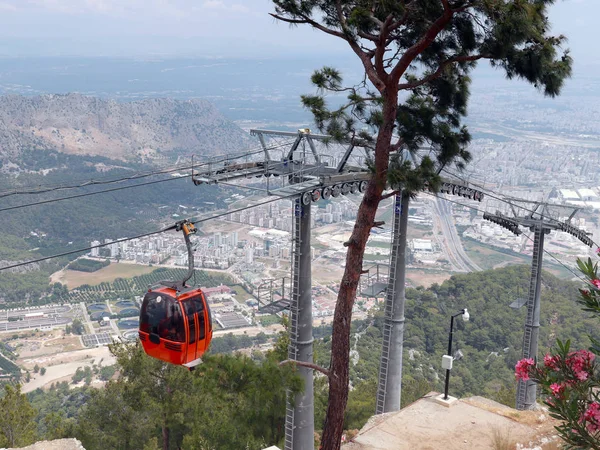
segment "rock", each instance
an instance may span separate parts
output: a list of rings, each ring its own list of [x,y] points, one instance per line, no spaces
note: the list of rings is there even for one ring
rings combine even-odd
[[[29,446],[20,448],[20,450],[86,450],[78,439],[60,439],[59,440],[47,441],[41,441]],[[0,449],[1,450],[17,450],[15,449]]]

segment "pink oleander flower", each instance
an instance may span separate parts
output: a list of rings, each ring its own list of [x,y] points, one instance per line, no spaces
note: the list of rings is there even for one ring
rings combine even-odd
[[[550,385],[550,389],[555,397],[557,398],[561,397],[565,389],[565,385],[563,384],[554,383]]]
[[[590,433],[595,433],[600,430],[600,403],[596,402],[592,402],[587,409],[580,420],[586,423],[586,427]]]
[[[553,356],[547,353],[544,357],[544,365],[549,368],[554,370],[558,370],[558,363],[559,357],[557,356]]]
[[[600,254],[600,248],[599,246],[596,250],[596,252],[599,256]]]
[[[533,358],[522,359],[522,360],[518,361],[515,367],[515,375],[517,379],[525,381],[529,380],[529,369],[535,365]]]
[[[570,368],[573,372],[578,381],[583,381],[587,380],[593,371],[593,367],[592,363],[595,359],[595,355],[591,352],[587,350],[579,350],[579,351],[570,353],[567,359],[566,358],[566,363]]]
[[[578,353],[585,359],[588,364],[591,364],[595,359],[595,354],[590,351],[586,350],[579,350]]]
[[[588,297],[590,296],[590,291],[586,289],[580,289],[580,292],[583,296]]]
[[[600,279],[595,279],[591,280],[591,282],[596,288],[600,289]]]

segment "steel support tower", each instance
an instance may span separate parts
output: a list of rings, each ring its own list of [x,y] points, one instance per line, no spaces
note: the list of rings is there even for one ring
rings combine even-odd
[[[377,281],[363,291],[375,296],[384,291],[386,292],[382,349],[380,361],[375,413],[379,414],[400,410],[401,404],[404,330],[405,324],[405,312],[406,249],[407,241],[408,215],[410,195],[399,193],[395,197],[392,236],[392,243],[390,255],[389,275],[386,288],[382,289],[383,285],[377,276]],[[484,197],[484,193],[476,189],[447,180],[442,183],[439,193],[457,195],[481,202]]]
[[[523,358],[537,358],[539,333],[540,321],[542,268],[544,244],[544,236],[550,232],[550,228],[544,228],[543,222],[533,227],[534,235],[534,242],[530,283],[527,307],[527,314],[524,333],[522,354]],[[517,389],[517,400],[516,405],[519,410],[529,409],[536,403],[536,383],[530,379],[525,381],[519,379]]]
[[[484,213],[484,218],[501,226],[518,235],[522,234],[519,226],[528,227],[534,234],[534,240],[526,319],[524,333],[522,351],[522,357],[537,359],[540,322],[543,255],[544,251],[544,237],[553,230],[562,231],[569,233],[591,248],[594,244],[585,232],[571,225],[570,222],[579,209],[575,207],[537,202],[526,201],[513,199],[510,204],[513,217],[506,216],[499,212],[495,214]],[[518,380],[516,406],[520,410],[530,409],[535,406],[537,395],[537,384],[531,380],[526,381]],[[560,216],[567,217],[566,221],[559,221]],[[518,214],[521,210],[527,211],[526,215]],[[517,209],[519,203],[526,205]]]
[[[378,387],[376,402],[376,414],[380,414],[400,410],[402,377],[402,367],[404,328],[405,319],[404,312],[405,304],[406,246],[407,242],[408,208],[410,197],[399,192],[395,197],[393,230],[388,285],[386,293],[382,350],[380,360]]]
[[[288,356],[290,360],[313,363],[312,311],[311,252],[310,240],[311,232],[311,204],[305,206],[299,197],[294,203],[292,262],[292,290],[289,319],[289,334],[290,338]],[[293,398],[288,398],[288,404],[286,408],[285,439],[285,450],[314,450],[314,412],[313,379],[312,369],[304,367],[297,367],[304,384],[304,390]]]

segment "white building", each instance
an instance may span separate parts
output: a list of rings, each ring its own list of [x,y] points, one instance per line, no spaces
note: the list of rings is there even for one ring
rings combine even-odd
[[[252,248],[246,248],[245,261],[248,264],[253,264],[254,260],[254,252]]]
[[[576,191],[568,189],[562,189],[559,191],[561,196],[564,201],[576,201],[580,200],[580,198]]]
[[[99,257],[99,248],[92,248],[91,251],[90,255],[93,257]],[[102,243],[99,241],[95,240],[91,242],[91,246],[94,247],[99,245]]]
[[[585,188],[583,189],[578,189],[578,193],[581,199],[585,201],[598,201],[598,196],[593,190]]]
[[[431,240],[423,239],[413,239],[412,242],[412,248],[414,252],[421,253],[432,253],[433,251],[433,246]]]

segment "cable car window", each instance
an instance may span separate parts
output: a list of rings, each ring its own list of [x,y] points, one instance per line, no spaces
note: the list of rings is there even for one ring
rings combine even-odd
[[[185,333],[184,322],[179,304],[175,299],[168,297],[165,301],[166,316],[160,321],[158,333],[160,337],[169,340],[179,342],[185,342]]]
[[[140,330],[144,332],[158,334],[161,338],[179,342],[185,342],[185,330],[181,310],[176,300],[171,297],[160,293],[151,292],[146,294],[143,303],[140,315]]]
[[[204,304],[201,297],[198,297],[193,300],[196,306],[196,308],[198,313],[199,333],[199,340],[201,340],[205,339],[205,325],[204,308]]]
[[[184,307],[188,321],[189,331],[189,339],[188,343],[193,344],[196,340],[196,327],[194,319],[195,309],[193,302],[190,300],[182,302]]]
[[[140,330],[149,333],[158,333],[158,327],[161,320],[165,317],[166,309],[166,304],[163,300],[165,296],[154,292],[150,292],[145,295],[140,314]]]
[[[211,310],[207,300],[207,307],[208,323],[208,327],[209,331],[212,331],[212,323]]]

